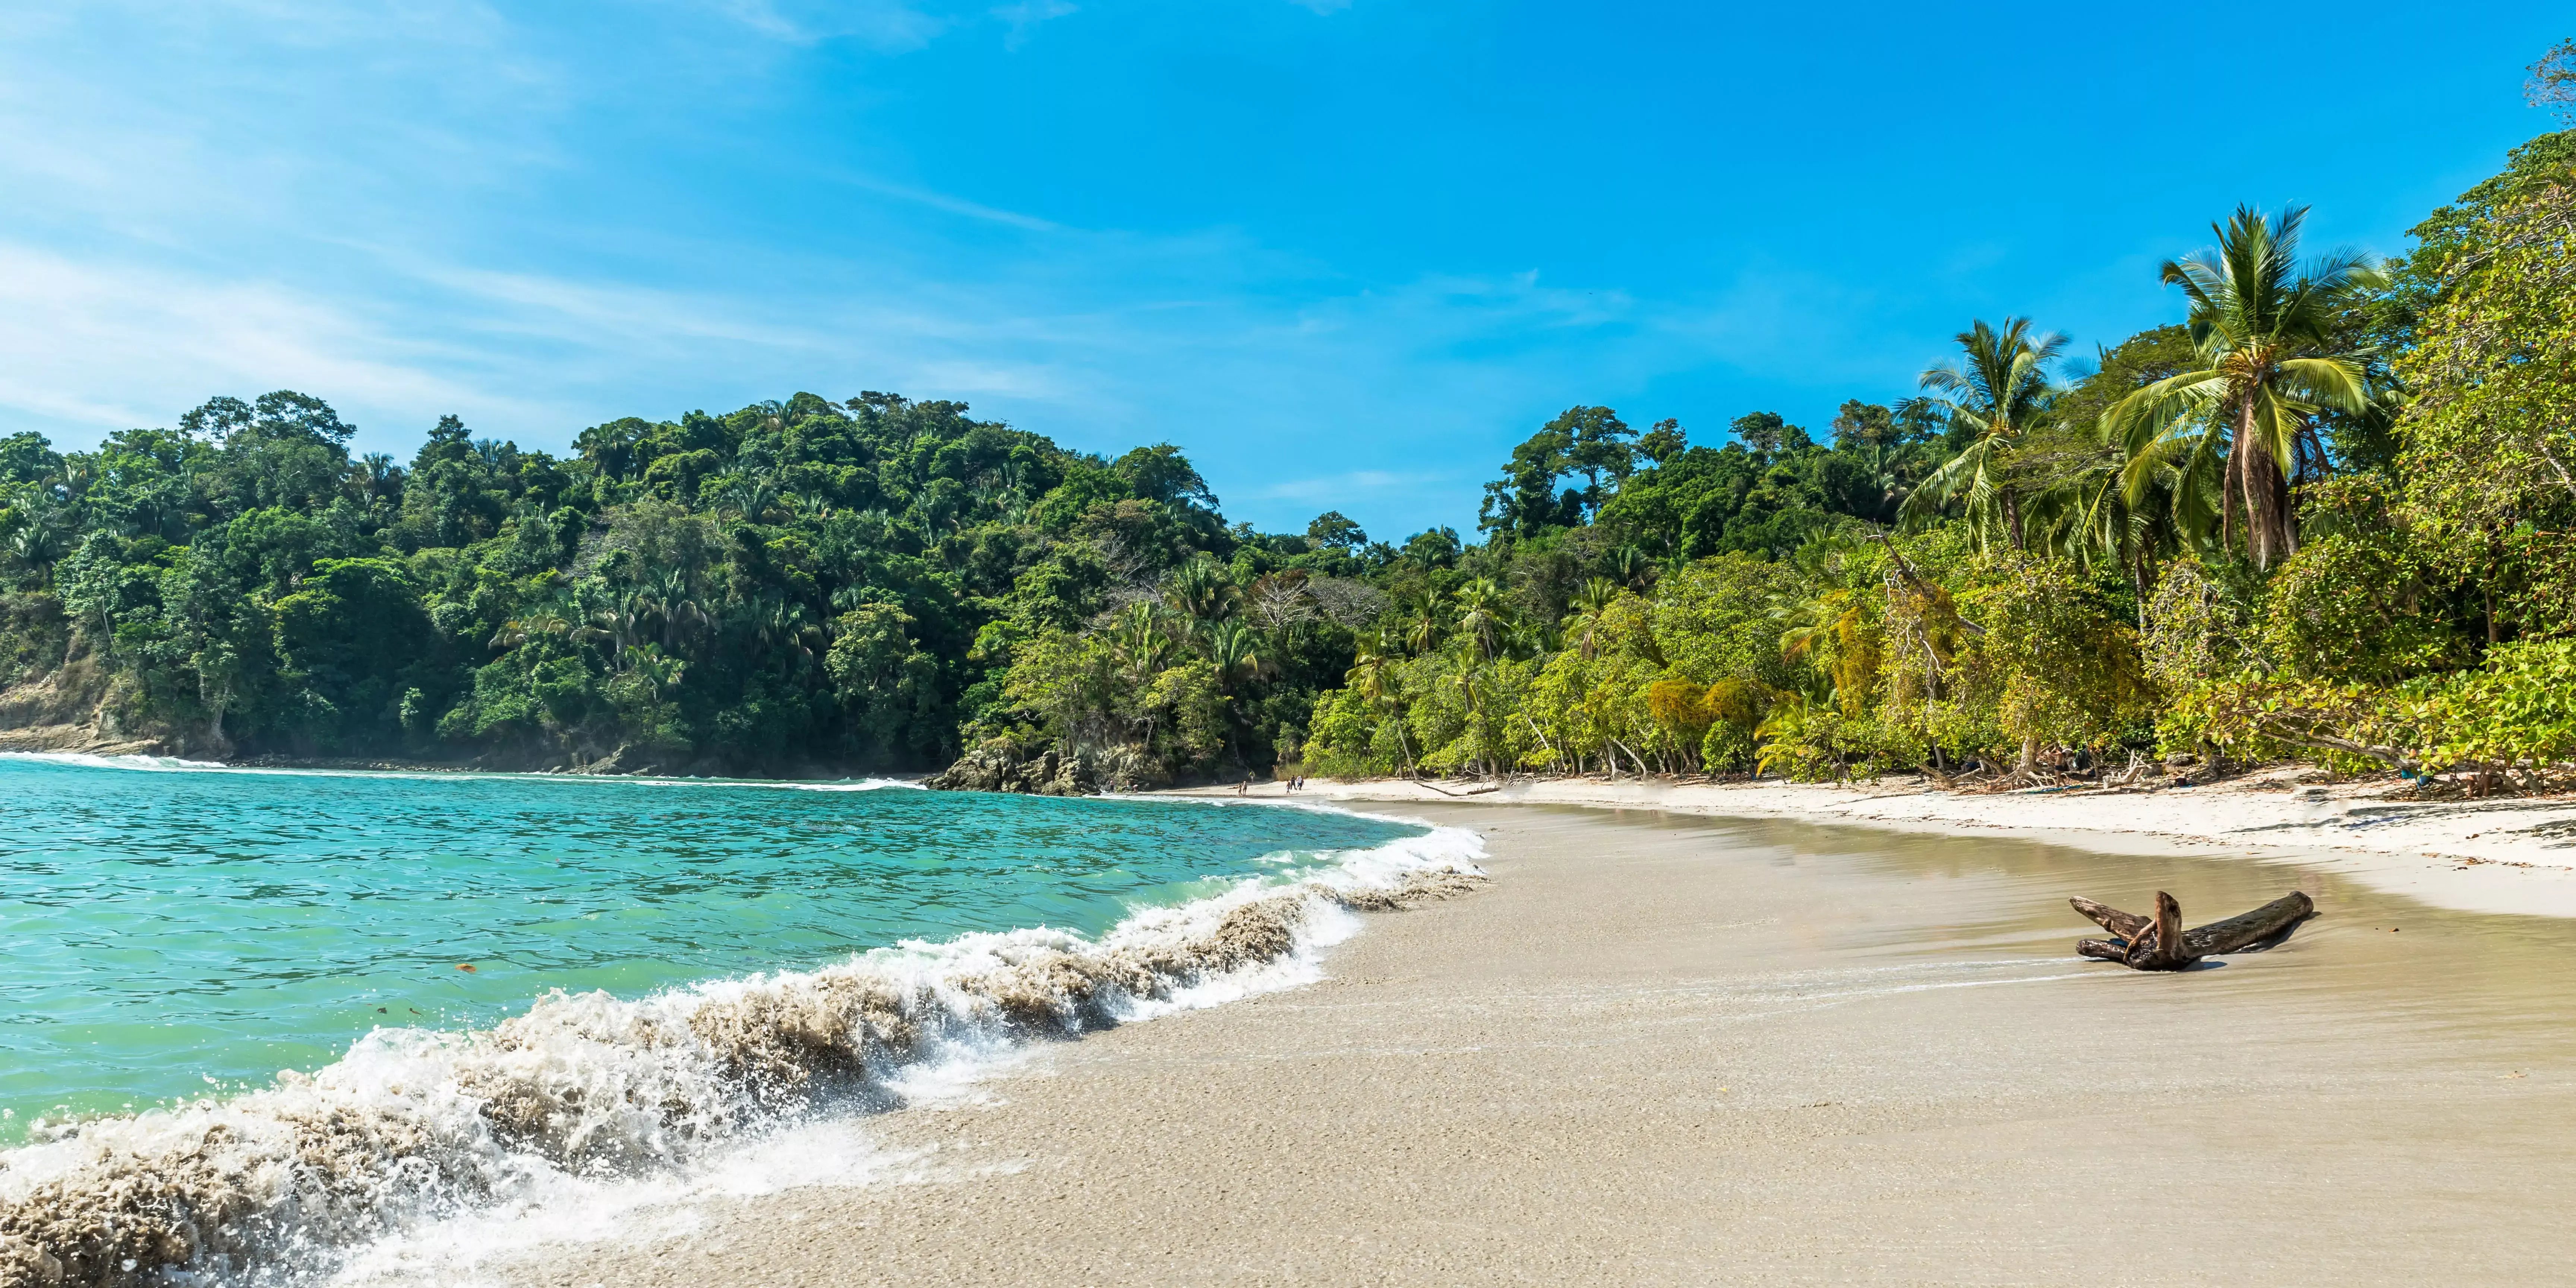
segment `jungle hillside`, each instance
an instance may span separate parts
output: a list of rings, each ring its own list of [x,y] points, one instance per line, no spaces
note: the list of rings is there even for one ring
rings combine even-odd
[[[320,395],[215,396],[166,427],[119,431],[92,450],[62,450],[33,432],[0,437],[0,733],[7,746],[139,750],[216,760],[395,761],[511,769],[784,776],[939,770],[944,786],[1071,793],[1274,775],[1759,774],[1823,780],[1906,771],[1990,785],[2121,777],[2154,762],[2221,768],[2303,758],[2341,772],[2393,771],[2479,793],[2563,788],[2576,766],[2576,129],[2531,139],[2492,177],[2422,219],[2405,254],[2384,261],[2307,244],[2298,207],[2216,211],[2202,250],[2162,265],[2173,322],[2081,353],[2035,317],[1969,318],[1898,402],[1847,401],[1829,424],[1802,426],[1760,409],[1708,427],[1576,404],[1528,434],[1485,486],[1477,531],[1374,535],[1332,510],[1290,533],[1227,522],[1207,480],[1169,443],[1088,454],[953,403],[872,391],[590,426],[558,457],[438,417],[409,459],[350,451],[352,430]],[[2576,83],[2576,43],[2535,70],[2534,96],[2564,108]]]

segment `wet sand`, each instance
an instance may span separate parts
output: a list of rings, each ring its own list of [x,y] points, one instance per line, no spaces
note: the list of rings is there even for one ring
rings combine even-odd
[[[923,1152],[908,1183],[805,1188],[701,1209],[680,1237],[647,1239],[634,1228],[499,1269],[516,1282],[552,1284],[2045,1283],[2167,1278],[2293,1284],[2576,1283],[2576,921],[2437,911],[2333,873],[2181,856],[2109,857],[2015,839],[1926,837],[1782,822],[1509,806],[1441,806],[1407,811],[1489,832],[1491,888],[1447,903],[1378,916],[1330,958],[1325,983],[1054,1044],[987,1086],[989,1104],[879,1116],[866,1130],[889,1150]],[[2073,958],[2070,892],[2136,907],[2168,888],[2196,921],[2239,911],[2298,884],[2324,913],[2282,948],[2179,976],[2150,976]]]
[[[1468,792],[1480,804],[1588,805],[1737,818],[1782,818],[1939,835],[2008,835],[2116,854],[2195,854],[2220,858],[2294,861],[2358,877],[2374,888],[2450,909],[2576,917],[2576,800],[2569,797],[2424,798],[2392,774],[2323,784],[2313,769],[2293,763],[2214,783],[2103,789],[2075,786],[1996,792],[1951,791],[1910,775],[1856,783],[1712,782],[1558,777],[1479,785],[1395,779],[1309,781],[1307,799],[1411,805],[1452,803]],[[1164,794],[1223,797],[1225,788],[1193,788]]]

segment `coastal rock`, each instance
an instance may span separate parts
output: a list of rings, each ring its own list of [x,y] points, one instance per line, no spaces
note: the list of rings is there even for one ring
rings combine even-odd
[[[1052,796],[1081,796],[1160,785],[1164,777],[1153,772],[1153,762],[1136,747],[1113,747],[1098,751],[1061,749],[1053,744],[1033,750],[999,737],[971,748],[946,770],[923,783],[933,790],[987,791]]]

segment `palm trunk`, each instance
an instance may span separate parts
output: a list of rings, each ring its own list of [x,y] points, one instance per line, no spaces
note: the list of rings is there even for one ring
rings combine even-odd
[[[2142,546],[2133,551],[2133,556],[2129,561],[2134,593],[2137,625],[2142,632],[2147,629],[2148,585],[2147,581],[2148,565],[2148,554]]]
[[[2250,398],[2239,407],[2236,452],[2240,487],[2246,513],[2248,553],[2258,570],[2267,570],[2295,550],[2286,480],[2279,463],[2254,433],[2253,406]]]
[[[2221,550],[2232,550],[2235,543],[2236,511],[2239,492],[2238,484],[2244,452],[2241,442],[2231,448],[2222,467],[2222,495],[2220,508],[2222,521]]]

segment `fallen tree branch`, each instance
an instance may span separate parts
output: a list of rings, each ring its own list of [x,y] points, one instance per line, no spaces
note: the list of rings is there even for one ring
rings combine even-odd
[[[2257,719],[2254,723],[2257,730],[2267,736],[2311,749],[2333,751],[2379,761],[2391,768],[2403,770],[2415,767],[2414,760],[2395,748],[2366,744],[2305,728],[2295,728],[2275,720]]]
[[[1500,789],[1501,783],[1490,784],[1462,792],[1451,792],[1427,780],[1415,780],[1418,785],[1452,798],[1462,798],[1491,793]]]
[[[1932,588],[1921,578],[1911,563],[1883,532],[1871,532],[1871,536],[1885,548],[1899,573],[1927,603],[1938,603]],[[1984,628],[1954,612],[1950,615],[1962,628],[1980,637],[1986,634]]]
[[[2297,891],[2248,912],[2184,932],[2180,928],[2179,904],[2168,893],[2157,892],[2157,915],[2152,919],[2077,896],[2069,900],[2075,911],[2111,933],[2115,938],[2079,940],[2076,951],[2084,957],[2118,962],[2140,970],[2182,970],[2204,958],[2265,949],[2284,941],[2299,924],[2316,914],[2312,899]]]

